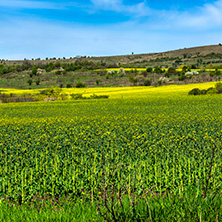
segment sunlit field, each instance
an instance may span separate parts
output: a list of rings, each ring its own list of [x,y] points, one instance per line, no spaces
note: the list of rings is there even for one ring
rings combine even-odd
[[[86,96],[89,96],[93,94],[103,95],[104,94],[109,95],[111,99],[124,98],[134,98],[143,97],[150,98],[150,96],[156,96],[160,95],[164,96],[169,97],[169,94],[173,94],[173,96],[177,95],[178,96],[186,96],[188,92],[192,89],[197,87],[201,89],[206,89],[215,85],[215,82],[210,82],[208,83],[189,84],[185,85],[171,85],[156,87],[139,86],[133,87],[107,87],[85,88],[64,88],[63,87],[62,92],[68,94],[76,93],[80,93]],[[26,90],[20,89],[0,88],[0,92],[10,94],[10,93],[15,94],[36,94],[40,93],[42,89],[24,89]]]
[[[142,72],[147,70],[147,68],[124,68],[124,70],[128,72],[133,71],[140,71]],[[94,71],[117,71],[120,69],[118,68],[108,68],[106,69],[98,69]],[[211,69],[207,68],[209,69],[191,69],[191,71],[203,71],[203,70],[207,72],[216,71],[216,69]],[[177,68],[179,69],[176,69],[176,71],[180,72],[184,69],[181,68]],[[167,68],[160,68],[164,71],[166,71],[169,69]],[[217,69],[218,71],[222,71],[222,69]]]
[[[206,83],[202,84],[162,86],[157,87],[97,88],[71,89],[62,89],[66,93],[82,93],[87,96],[96,93],[110,95],[109,99],[91,100],[16,103],[0,104],[0,194],[2,201],[14,206],[22,205],[44,210],[45,204],[51,202],[51,198],[58,200],[65,198],[70,201],[95,204],[104,192],[112,193],[114,189],[118,193],[150,198],[150,210],[146,211],[149,218],[152,216],[153,221],[161,221],[162,215],[174,212],[167,204],[173,197],[178,197],[180,201],[189,199],[190,203],[174,209],[178,217],[184,218],[188,214],[199,220],[200,212],[205,221],[221,221],[222,167],[222,96],[218,94],[214,95],[188,96],[188,91],[196,87],[203,89],[212,87],[216,83]],[[6,93],[38,93],[40,90],[24,90],[2,89]],[[167,203],[160,204],[160,209],[155,204],[155,198],[167,198],[167,195],[172,195]],[[55,200],[52,209],[56,210],[62,208]],[[172,216],[171,221],[175,220],[176,216]],[[94,217],[99,220],[99,215]]]

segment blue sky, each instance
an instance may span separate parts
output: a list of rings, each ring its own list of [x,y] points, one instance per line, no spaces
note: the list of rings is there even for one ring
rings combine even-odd
[[[217,44],[222,42],[222,0],[213,1],[207,0],[170,0],[166,1],[162,0],[86,0],[79,1],[73,0],[35,0],[31,1],[27,0],[0,0],[0,59],[24,59],[54,57],[73,57],[77,55],[96,56],[131,54],[133,51],[135,54],[142,53],[159,52],[188,47]]]

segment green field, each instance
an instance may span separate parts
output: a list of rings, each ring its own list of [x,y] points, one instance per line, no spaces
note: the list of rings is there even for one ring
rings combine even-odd
[[[0,104],[0,195],[2,199],[0,214],[5,216],[9,210],[2,210],[5,202],[18,206],[22,205],[27,207],[36,201],[46,195],[57,199],[66,197],[83,205],[91,202],[91,220],[103,220],[95,213],[97,200],[105,192],[114,194],[113,190],[142,198],[145,194],[150,199],[151,211],[146,210],[148,219],[152,217],[152,221],[163,221],[162,215],[170,215],[172,208],[167,209],[167,202],[159,202],[162,195],[169,197],[168,203],[174,205],[169,200],[176,197],[192,202],[185,202],[181,208],[174,209],[178,217],[167,218],[171,221],[193,221],[198,221],[202,214],[203,221],[221,221],[222,203],[221,195],[222,191],[222,95],[187,96],[188,91],[198,85],[147,87],[77,89],[88,96],[93,93],[111,95],[109,100],[65,101],[22,103]],[[153,213],[159,209],[152,198],[157,195],[161,210],[157,213]],[[214,85],[214,83],[198,84],[199,88],[207,88]]]

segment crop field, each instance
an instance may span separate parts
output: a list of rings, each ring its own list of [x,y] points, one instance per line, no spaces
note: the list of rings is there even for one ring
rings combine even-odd
[[[124,70],[128,72],[133,71],[140,71],[142,72],[147,70],[147,68],[124,68]],[[203,70],[208,72],[212,72],[218,70],[218,71],[222,71],[222,69],[213,69],[207,68],[209,69],[191,69],[191,71],[203,71]],[[94,71],[117,71],[120,69],[118,68],[108,68],[106,69],[98,69]],[[180,72],[184,69],[180,68],[178,68],[175,70]],[[164,71],[168,71],[168,68],[160,68]],[[154,71],[154,68],[153,69]]]
[[[109,100],[64,101],[0,104],[0,195],[21,204],[33,201],[33,196],[37,195],[41,196],[48,195],[55,197],[68,197],[72,199],[89,199],[92,203],[103,192],[104,182],[111,189],[133,192],[137,195],[145,194],[150,195],[174,194],[181,196],[189,190],[193,190],[196,196],[208,193],[222,196],[222,99],[221,95],[190,96],[186,95],[190,89],[195,88],[197,85],[150,87],[109,88],[77,89],[82,93],[89,95],[93,93],[111,95]],[[199,88],[207,88],[214,85],[213,83],[197,84]],[[222,209],[219,205],[218,213]]]

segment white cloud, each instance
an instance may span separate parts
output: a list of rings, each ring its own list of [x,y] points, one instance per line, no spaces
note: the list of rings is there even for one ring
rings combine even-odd
[[[61,5],[63,4],[58,4],[50,2],[33,1],[17,0],[0,0],[0,7],[15,8],[32,9],[63,9],[65,8]]]
[[[179,12],[177,11],[169,13],[168,19],[166,13],[165,17],[165,22],[169,25],[174,28],[181,29],[187,28],[191,30],[193,29],[194,31],[207,30],[217,28],[221,28],[222,22],[222,0],[219,0],[211,4],[205,4],[201,7],[197,7],[189,11],[183,12]]]
[[[199,8],[198,8],[197,12],[192,13],[194,14],[189,13],[185,13],[180,16],[179,15],[178,23],[182,25],[184,27],[194,27],[198,29],[205,29],[222,25],[222,1],[218,1],[212,4],[205,4],[203,7]]]
[[[122,0],[91,0],[95,7],[95,10],[97,10],[114,11],[120,13],[126,13],[135,15],[140,17],[141,16],[147,16],[151,14],[152,12],[150,8],[146,5],[145,1],[142,2],[137,4],[131,5],[127,5],[123,4]]]
[[[178,29],[178,30],[186,28],[192,30],[192,29],[197,31],[211,29],[217,27],[221,27],[222,23],[222,0],[215,1],[214,3],[209,4],[205,4],[201,7],[196,7],[189,9],[185,11],[171,10],[157,10],[149,8],[145,0],[140,3],[132,5],[125,5],[122,0],[91,0],[95,7],[95,9],[100,10],[113,11],[121,13],[126,13],[137,16],[133,18],[142,17],[145,19],[148,18],[150,22],[143,22],[144,27],[155,29],[163,29],[167,30]]]

